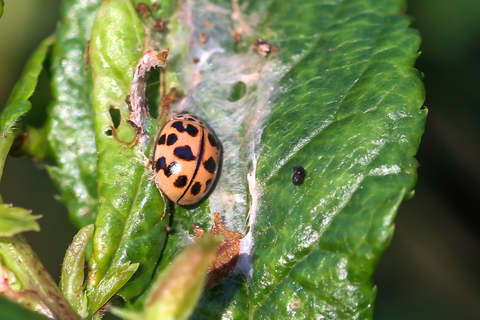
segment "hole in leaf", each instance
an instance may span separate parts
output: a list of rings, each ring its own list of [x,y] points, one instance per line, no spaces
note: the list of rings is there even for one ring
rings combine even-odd
[[[245,96],[247,87],[245,83],[241,81],[239,81],[232,85],[230,96],[227,100],[231,102],[235,102],[241,99]]]
[[[160,97],[161,79],[160,74],[161,68],[152,69],[154,68],[150,69],[148,78],[146,81],[146,89],[145,96],[146,96],[150,114],[153,118],[157,118],[159,114]]]
[[[117,129],[120,124],[121,120],[121,114],[119,109],[116,109],[112,107],[109,110],[110,115],[115,129]]]
[[[109,129],[105,131],[105,135],[110,136],[114,135],[113,134],[112,130],[110,129]]]

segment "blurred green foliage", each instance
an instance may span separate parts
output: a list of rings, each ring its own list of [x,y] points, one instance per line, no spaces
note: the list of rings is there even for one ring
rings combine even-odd
[[[1,187],[2,195],[5,203],[12,203],[16,206],[34,210],[34,213],[44,216],[39,221],[42,233],[29,232],[25,234],[29,242],[55,280],[59,279],[62,260],[69,243],[77,231],[70,221],[64,205],[54,199],[54,195],[58,193],[49,178],[43,164],[34,163],[26,157],[18,158],[7,157]],[[60,17],[60,0],[20,0],[18,1],[6,1],[4,9],[4,14],[0,20],[0,77],[0,108],[3,109],[15,83],[19,78],[27,59],[42,40],[52,34]],[[36,95],[30,99],[35,111],[28,114],[25,120],[33,125],[37,125],[42,123],[35,123],[35,119],[45,119],[48,96],[48,90],[46,96]],[[48,89],[44,81],[39,84]],[[39,77],[46,77],[43,72]]]

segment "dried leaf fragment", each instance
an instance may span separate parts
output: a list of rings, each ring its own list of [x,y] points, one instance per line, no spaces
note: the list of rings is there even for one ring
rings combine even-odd
[[[156,2],[155,1],[152,5],[152,9],[155,11],[157,11],[160,7],[161,6],[160,3]]]
[[[161,105],[163,109],[167,109],[168,110],[173,102],[177,99],[183,97],[183,94],[180,92],[174,87],[172,87],[169,92],[161,97]]]
[[[238,31],[234,31],[232,34],[232,41],[235,43],[239,43],[242,39],[242,33]]]
[[[149,16],[151,14],[149,9],[147,5],[145,3],[139,2],[141,3],[137,3],[135,7],[136,11],[141,15],[145,16]]]
[[[219,213],[214,213],[214,223],[210,232],[212,236],[222,235],[223,239],[217,247],[216,255],[212,263],[209,267],[208,275],[206,283],[206,288],[211,288],[219,284],[222,278],[235,269],[240,250],[240,241],[243,237],[242,233],[229,230],[222,224]],[[198,241],[203,235],[204,231],[199,224],[194,224],[194,233],[196,234],[195,241]]]
[[[154,28],[155,31],[160,32],[164,31],[167,20],[160,18],[155,21]]]
[[[199,37],[199,41],[201,45],[203,45],[207,42],[208,38],[208,34],[206,32],[202,31],[201,33],[200,31]]]
[[[146,85],[146,81],[148,77],[148,71],[152,68],[161,67],[165,68],[167,64],[167,60],[169,49],[167,48],[161,52],[155,51],[150,51],[144,54],[135,68],[134,75],[130,87],[129,103],[127,102],[130,111],[130,115],[126,120],[136,130],[137,135],[134,141],[138,140],[142,144],[146,141],[147,137],[143,129],[148,115],[148,109],[147,100],[145,95]]]
[[[270,43],[263,39],[257,39],[254,43],[252,47],[252,51],[256,53],[265,57],[271,55],[269,54],[274,54],[277,52],[278,48],[274,45]]]

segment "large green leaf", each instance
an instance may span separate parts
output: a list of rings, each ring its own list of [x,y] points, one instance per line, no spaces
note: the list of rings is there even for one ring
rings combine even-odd
[[[219,287],[206,291],[197,311],[197,318],[316,318],[372,318],[375,293],[371,280],[377,261],[389,242],[393,232],[393,219],[402,200],[410,195],[416,180],[416,163],[413,157],[418,147],[427,112],[421,108],[424,98],[423,86],[413,65],[418,55],[419,35],[408,27],[410,20],[402,13],[405,9],[404,1],[394,0],[381,2],[364,0],[290,2],[280,1],[240,3],[240,11],[229,1],[216,1],[210,4],[204,1],[187,1],[183,9],[192,16],[179,14],[178,27],[168,38],[173,66],[188,97],[176,109],[194,112],[209,122],[223,143],[223,165],[218,183],[208,199],[195,208],[175,208],[174,231],[165,250],[160,266],[165,266],[192,236],[191,226],[195,221],[208,226],[214,212],[220,212],[229,228],[248,234],[242,243],[242,255],[236,272],[245,276],[227,278]],[[278,46],[278,53],[267,58],[253,54],[249,47],[259,36]],[[293,168],[301,164],[307,171],[305,182],[298,187],[292,183]],[[231,91],[240,80],[246,84],[245,97],[231,100]],[[232,44],[232,29],[242,31],[245,39],[237,45]],[[203,31],[208,35],[207,43],[200,43],[199,34]],[[201,60],[196,64],[190,61],[193,57]],[[253,177],[248,184],[247,174]]]
[[[62,13],[62,19],[57,28],[57,39],[52,58],[52,81],[51,86],[54,99],[48,110],[49,117],[46,126],[48,140],[56,161],[56,166],[48,166],[49,173],[61,194],[59,198],[67,207],[72,221],[79,227],[94,222],[98,209],[97,174],[97,166],[94,124],[94,113],[91,94],[92,90],[92,77],[90,69],[86,63],[87,47],[95,14],[102,1],[78,0],[67,0],[63,2]]]
[[[423,87],[417,73],[412,67],[417,55],[419,36],[408,29],[409,19],[396,13],[401,9],[385,2],[367,7],[368,2],[344,1],[336,11],[334,24],[326,28],[311,52],[298,62],[279,84],[287,88],[277,99],[270,118],[263,133],[262,147],[270,152],[260,155],[257,173],[261,188],[265,190],[259,210],[255,236],[256,245],[252,284],[257,295],[249,301],[251,313],[255,318],[263,318],[273,307],[283,316],[294,315],[299,318],[306,318],[313,312],[332,318],[372,318],[375,293],[370,280],[380,254],[388,244],[393,232],[393,219],[400,203],[413,187],[416,180],[416,163],[413,157],[418,147],[427,111],[420,109],[424,99]],[[293,167],[299,164],[305,167],[309,177],[300,188],[288,183]],[[292,308],[293,301],[299,301],[297,308]],[[273,212],[284,212],[280,216]]]
[[[166,237],[165,229],[169,221],[164,202],[151,177],[152,173],[145,160],[151,155],[153,142],[158,126],[154,119],[148,118],[145,130],[149,136],[143,144],[137,143],[132,147],[127,144],[134,139],[135,133],[131,125],[125,121],[129,114],[125,98],[129,93],[129,89],[135,67],[144,52],[145,31],[141,21],[132,3],[126,0],[111,0],[103,3],[96,16],[92,32],[90,57],[93,76],[93,104],[95,111],[96,142],[98,151],[98,188],[100,205],[93,238],[93,251],[89,261],[89,286],[87,292],[91,299],[100,295],[95,291],[108,287],[102,282],[109,281],[113,271],[123,267],[127,262],[140,263],[140,267],[130,282],[119,292],[124,298],[129,299],[141,293],[150,281]],[[116,130],[110,114],[111,107],[120,111],[120,122]]]

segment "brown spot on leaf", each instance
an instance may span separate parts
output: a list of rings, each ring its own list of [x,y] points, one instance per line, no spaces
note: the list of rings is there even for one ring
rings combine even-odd
[[[209,29],[214,27],[214,24],[212,23],[207,19],[206,18],[205,24],[206,28],[210,28]]]
[[[200,31],[199,37],[199,41],[201,45],[203,45],[207,42],[208,38],[208,36],[206,32],[202,31],[201,33]]]
[[[242,39],[242,34],[238,31],[234,31],[232,35],[232,41],[235,43],[239,43]]]
[[[159,59],[161,61],[167,61],[167,59],[169,52],[169,48],[165,48],[167,49],[163,49],[162,52],[158,53],[157,55],[157,59]]]
[[[158,32],[160,32],[164,31],[167,20],[160,18],[155,21],[154,30]]]
[[[278,48],[274,45],[262,39],[257,39],[254,43],[252,47],[252,51],[262,56],[266,57],[270,55],[274,55],[278,50]]]
[[[221,222],[219,213],[214,213],[214,223],[210,232],[211,235],[219,235],[223,236],[222,242],[218,245],[216,255],[211,265],[210,265],[206,283],[206,288],[211,288],[220,283],[221,279],[234,269],[239,255],[240,247],[240,241],[243,237],[242,233],[229,230]],[[196,233],[195,242],[201,238],[201,232],[195,231],[195,224],[194,227],[194,232]],[[198,225],[200,229],[202,228]]]
[[[205,231],[201,226],[199,223],[194,223],[193,226],[193,232],[195,233],[195,237],[194,240],[196,241],[200,240],[200,238],[204,235]]]
[[[291,306],[294,310],[295,309],[299,307],[301,302],[300,300],[294,300],[293,302],[292,300]]]
[[[84,53],[84,57],[85,65],[84,70],[87,71],[89,67],[90,61],[90,40],[87,41],[87,46]]]
[[[161,104],[162,108],[166,108],[166,109],[170,108],[170,105],[177,99],[183,97],[183,93],[182,95],[175,87],[172,87],[169,92],[165,95],[161,97]]]
[[[148,6],[144,3],[141,2],[137,4],[135,8],[138,14],[145,16],[147,16],[151,14],[149,9]]]

